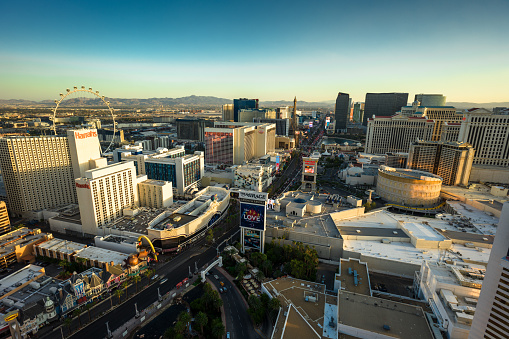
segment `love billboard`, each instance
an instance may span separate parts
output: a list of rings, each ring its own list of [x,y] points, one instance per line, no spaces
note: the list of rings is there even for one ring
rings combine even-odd
[[[241,202],[241,221],[240,226],[242,227],[260,230],[265,230],[265,205],[260,205],[249,203]]]

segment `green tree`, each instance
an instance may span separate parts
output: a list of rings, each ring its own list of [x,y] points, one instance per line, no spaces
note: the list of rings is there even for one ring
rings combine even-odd
[[[119,305],[121,302],[121,297],[124,293],[124,291],[120,289],[116,289],[118,290],[115,290],[114,294],[116,295],[114,296],[117,296],[119,300]]]
[[[71,327],[72,319],[68,317],[64,319],[64,325],[67,326],[69,333],[70,334],[72,334]]]
[[[133,281],[135,282],[136,289],[136,293],[138,293],[137,284],[141,279],[142,278],[138,275],[137,275],[133,277]]]
[[[266,260],[262,262],[261,267],[260,267],[265,275],[265,276],[269,276],[272,275],[272,270],[273,264],[271,260]]]
[[[260,324],[263,320],[263,319],[265,312],[261,299],[255,295],[251,295],[248,299],[248,306],[249,304],[248,312],[251,316],[256,324]]]
[[[291,275],[296,278],[299,279],[301,279],[305,278],[306,270],[305,265],[304,267],[304,262],[301,261],[296,259],[292,259],[290,263],[291,269]]]
[[[126,295],[126,301],[128,297],[127,287],[129,286],[129,283],[126,281],[124,281],[121,285],[121,287]]]
[[[213,320],[212,325],[212,336],[219,339],[223,337],[225,333],[225,328],[222,322],[219,318],[217,318]]]
[[[192,319],[190,314],[186,311],[184,311],[180,313],[178,317],[180,322],[184,323],[186,329],[185,331],[187,332],[189,327],[189,323],[191,320]]]
[[[275,298],[271,298],[268,304],[268,309],[270,316],[274,318],[277,314],[281,306],[279,299]]]
[[[247,270],[247,266],[246,264],[241,262],[236,265],[235,270],[237,274],[237,279],[241,279],[244,275],[245,271]]]
[[[220,313],[220,309],[223,305],[223,302],[221,298],[218,295],[215,299],[214,297],[213,304],[214,308],[216,308]]]
[[[85,308],[87,311],[89,318],[89,322],[91,322],[91,318],[90,309],[93,308],[94,304],[95,303],[87,303],[85,306]]]
[[[196,315],[195,320],[196,325],[200,327],[200,333],[203,334],[204,334],[203,329],[203,327],[207,325],[208,321],[208,319],[207,314],[203,312],[200,312]]]
[[[79,322],[79,326],[80,328],[82,327],[80,315],[81,315],[82,311],[80,308],[76,308],[73,312],[73,316],[77,317]]]
[[[175,325],[174,328],[177,333],[182,334],[186,331],[186,324],[183,322],[179,320]]]
[[[212,229],[209,229],[207,232],[206,239],[207,243],[212,244],[212,243],[214,240],[214,234]]]

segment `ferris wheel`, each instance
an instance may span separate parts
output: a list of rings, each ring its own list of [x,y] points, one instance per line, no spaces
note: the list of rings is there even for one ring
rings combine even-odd
[[[81,88],[75,87],[72,89],[67,88],[65,93],[60,93],[60,99],[54,101],[56,105],[52,111],[53,113],[53,123],[51,128],[54,132],[56,136],[57,132],[56,125],[56,119],[57,111],[60,105],[67,97],[76,93],[80,94],[83,93],[89,93],[93,95],[102,100],[102,101],[107,107],[111,115],[112,121],[113,130],[113,134],[110,142],[107,148],[103,152],[101,148],[101,154],[108,152],[114,143],[116,131],[116,123],[115,119],[114,110],[110,105],[110,103],[104,96],[99,94],[99,91],[93,91],[92,88],[86,88],[85,86],[81,86]]]

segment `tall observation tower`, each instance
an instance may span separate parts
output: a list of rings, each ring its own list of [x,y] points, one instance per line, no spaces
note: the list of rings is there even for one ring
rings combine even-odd
[[[297,100],[295,96],[294,101],[293,112],[292,123],[292,127],[293,133],[295,140],[295,146],[297,149],[298,145],[298,138],[299,134],[298,130],[297,111],[296,107],[297,103]]]

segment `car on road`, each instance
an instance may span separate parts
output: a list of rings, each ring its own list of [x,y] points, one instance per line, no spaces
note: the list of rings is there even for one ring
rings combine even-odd
[[[161,285],[165,283],[165,281],[166,283],[168,279],[166,278],[160,281],[160,283]]]
[[[223,288],[223,292],[227,292],[227,289],[225,285]]]
[[[230,332],[227,332],[226,337],[228,339],[230,339]]]
[[[155,275],[150,279],[153,280],[154,280],[158,278],[159,277],[157,274]]]
[[[224,283],[221,281],[219,282],[222,287],[224,287]]]
[[[220,294],[221,293],[223,293],[223,289],[221,286],[219,289]]]
[[[214,278],[217,280],[219,280],[219,277],[215,274],[214,273]]]

